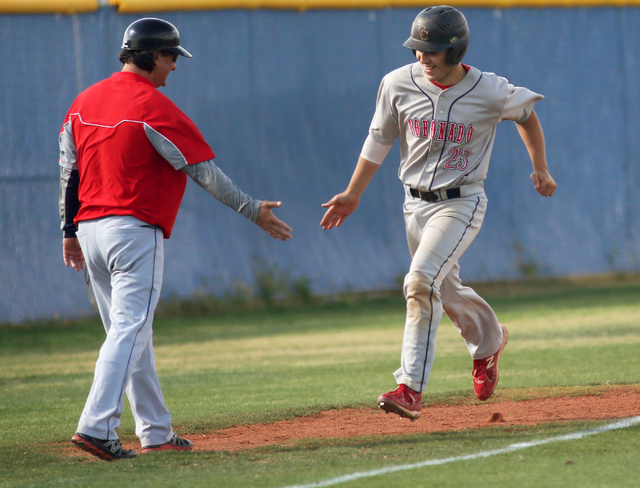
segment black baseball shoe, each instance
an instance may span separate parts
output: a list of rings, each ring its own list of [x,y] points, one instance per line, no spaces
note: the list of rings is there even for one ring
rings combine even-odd
[[[142,449],[142,454],[156,451],[173,450],[188,451],[193,449],[193,442],[187,439],[180,438],[179,436],[174,433],[172,439],[168,442],[163,444],[143,446]]]
[[[106,461],[110,461],[118,459],[131,458],[136,456],[136,452],[133,450],[125,450],[122,445],[119,439],[111,440],[104,440],[80,433],[75,433],[71,440],[76,446],[85,451]]]

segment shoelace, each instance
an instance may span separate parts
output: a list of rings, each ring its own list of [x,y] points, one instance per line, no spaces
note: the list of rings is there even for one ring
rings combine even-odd
[[[474,360],[474,369],[472,374],[475,380],[480,383],[484,382],[486,379],[486,360]]]
[[[401,384],[396,390],[397,393],[403,397],[406,402],[410,404],[415,402],[416,401],[415,394],[413,394],[411,390],[403,384]]]

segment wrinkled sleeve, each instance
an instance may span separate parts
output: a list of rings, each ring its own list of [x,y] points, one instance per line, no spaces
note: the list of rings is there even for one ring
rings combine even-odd
[[[173,166],[178,171],[188,164],[186,157],[178,147],[178,146],[157,130],[145,123],[144,127],[147,137],[157,152]]]
[[[71,120],[68,118],[63,126],[59,136],[59,166],[71,169],[78,169],[77,158],[77,150],[72,132]]]
[[[77,150],[73,137],[70,119],[63,126],[59,139],[59,147],[60,151],[59,156],[60,175],[59,186],[59,213],[61,221],[61,228],[66,238],[75,237],[77,229],[74,219],[80,209],[79,194],[79,174],[77,162]]]
[[[382,81],[379,88],[376,105],[376,110],[371,123],[369,131],[369,136],[377,143],[384,146],[391,146],[400,135],[397,112],[392,102],[389,91],[389,79],[387,75]]]
[[[507,96],[500,121],[507,120],[511,120],[517,123],[523,123],[529,118],[536,102],[543,99],[545,97],[526,88],[516,86],[509,84],[507,90]]]
[[[199,185],[215,198],[221,202],[252,221],[256,222],[258,216],[260,201],[254,199],[243,192],[240,189],[212,160],[208,160],[196,164],[183,166],[181,169]]]

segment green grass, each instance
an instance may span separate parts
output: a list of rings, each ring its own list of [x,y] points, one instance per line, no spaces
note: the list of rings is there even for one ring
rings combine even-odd
[[[588,429],[595,424],[585,422],[522,428],[489,427],[482,430],[418,435],[311,440],[235,453],[221,452],[162,453],[109,464],[90,457],[68,455],[69,443],[91,384],[94,364],[104,335],[98,319],[0,326],[0,487],[79,486],[160,486],[281,487],[324,480],[339,475],[502,448],[511,444]],[[372,406],[378,394],[394,387],[392,372],[398,367],[404,317],[404,301],[394,298],[317,304],[308,308],[191,318],[176,316],[158,317],[154,328],[156,360],[165,398],[178,433],[204,433],[235,425],[271,422],[332,408]],[[477,286],[510,331],[510,343],[501,359],[501,383],[493,401],[559,394],[586,392],[593,385],[640,384],[640,299],[640,279],[619,280],[559,281]],[[614,487],[636,486],[640,473],[636,457],[640,449],[639,426],[582,439],[555,443],[485,459],[470,460],[400,472],[344,483],[344,487],[409,486],[457,486],[526,487],[555,486]],[[436,359],[425,403],[472,401],[469,377],[471,362],[456,329],[445,319],[440,327]],[[134,440],[133,423],[127,406],[119,434],[125,440]]]

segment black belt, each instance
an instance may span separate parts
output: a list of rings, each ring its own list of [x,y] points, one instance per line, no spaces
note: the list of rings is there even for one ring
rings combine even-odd
[[[422,191],[410,188],[410,194],[415,198],[420,198],[421,200],[433,203],[439,200],[445,200],[440,196],[441,192],[446,194],[446,199],[460,198],[461,194],[460,187],[456,187],[439,192]]]

